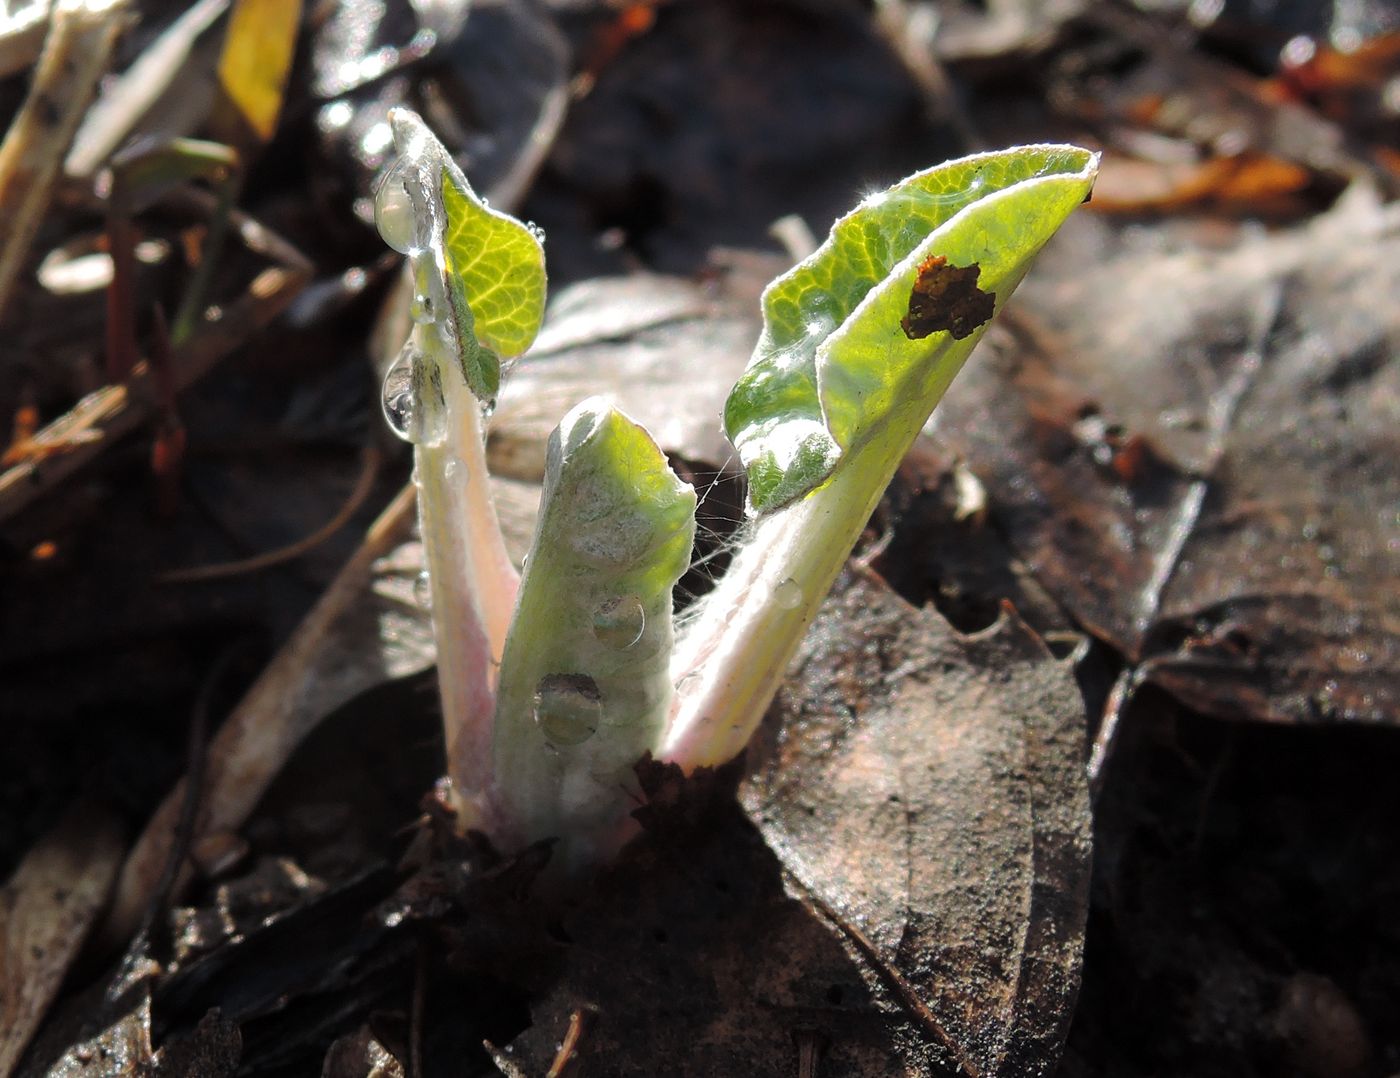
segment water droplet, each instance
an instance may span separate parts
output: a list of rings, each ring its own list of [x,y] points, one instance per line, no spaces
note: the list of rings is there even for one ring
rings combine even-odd
[[[391,429],[402,439],[418,444],[438,444],[446,434],[446,404],[436,367],[416,346],[411,338],[405,345],[385,376],[381,398],[384,415]]]
[[[533,222],[526,222],[525,226],[531,235],[539,244],[544,245],[546,238],[546,234],[544,229]]]
[[[411,441],[410,432],[413,422],[413,362],[411,354],[405,348],[390,367],[383,382],[381,402],[385,418],[392,431],[399,437]]]
[[[788,610],[795,609],[801,605],[804,596],[800,585],[793,578],[785,578],[774,587],[771,596],[773,604],[781,609]]]
[[[833,303],[833,297],[822,289],[812,289],[800,298],[800,307],[805,321],[817,321],[830,318],[829,309]]]
[[[550,674],[539,680],[534,699],[534,717],[542,733],[550,744],[557,747],[570,747],[580,745],[590,739],[598,729],[602,715],[602,700],[597,684],[591,677],[581,674]]]
[[[376,227],[385,243],[394,250],[406,254],[414,245],[416,227],[411,199],[405,186],[405,179],[408,174],[407,166],[401,161],[391,166],[384,174],[374,195],[374,215]]]
[[[424,293],[418,292],[411,298],[409,310],[410,316],[413,321],[420,324],[428,323],[434,321],[434,307],[431,297]]]
[[[419,573],[414,583],[414,600],[419,607],[426,610],[431,608],[431,580],[427,570]]]
[[[618,650],[624,650],[633,646],[641,639],[646,625],[645,611],[640,600],[636,595],[625,595],[605,601],[595,609],[592,619],[592,630],[596,638],[606,646]]]

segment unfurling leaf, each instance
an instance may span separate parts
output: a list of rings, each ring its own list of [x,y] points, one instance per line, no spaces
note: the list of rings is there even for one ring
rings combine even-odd
[[[844,453],[868,439],[896,409],[929,413],[972,349],[995,308],[1013,291],[1038,251],[1092,187],[1097,155],[1071,146],[1034,146],[968,157],[919,173],[868,199],[834,226],[830,236],[813,255],[770,285],[764,295],[765,328],[749,366],[726,403],[725,426],[748,472],[753,510],[772,510],[805,494],[826,480]]]
[[[694,532],[695,491],[676,477],[646,429],[596,397],[574,408],[551,436],[541,513],[501,665],[493,749],[497,794],[525,841],[561,837],[564,865],[589,861],[636,796],[633,767],[647,751],[656,752],[671,701],[672,587],[689,566]]]

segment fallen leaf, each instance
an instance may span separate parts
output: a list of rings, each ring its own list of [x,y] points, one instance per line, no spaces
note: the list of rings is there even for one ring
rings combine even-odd
[[[521,1075],[544,1075],[553,1064],[577,1014],[592,1015],[575,1048],[574,1074],[609,1074],[618,1078],[710,1078],[715,1075],[795,1075],[805,1045],[823,1054],[820,1073],[866,1078],[937,1074],[938,1053],[880,983],[864,977],[861,959],[818,911],[785,891],[782,864],[730,797],[718,796],[699,809],[686,802],[648,809],[650,832],[556,918],[565,941],[554,980],[531,1002],[531,1026],[508,1045]]]
[[[987,1076],[1052,1074],[1068,1028],[1077,989],[1088,892],[1090,825],[1082,761],[1084,709],[1070,673],[1012,613],[984,633],[961,637],[932,610],[915,610],[878,583],[847,577],[840,582],[812,629],[776,708],[783,721],[742,793],[747,809],[787,869],[833,915],[882,980],[896,987],[926,1037],[943,1042],[964,1072]]]
[[[761,325],[757,299],[760,283],[787,266],[785,259],[752,255],[735,273],[722,266],[712,287],[677,277],[645,275],[595,279],[563,289],[552,302],[537,345],[506,379],[490,432],[489,459],[494,473],[538,482],[544,474],[544,448],[550,431],[570,408],[591,395],[603,394],[647,427],[664,450],[721,466],[734,452],[721,431],[720,416],[730,388],[747,363]]]
[[[1127,214],[1170,213],[1205,210],[1245,216],[1295,217],[1308,208],[1306,195],[1314,188],[1313,172],[1299,164],[1258,152],[1245,152],[1185,165],[1131,163],[1114,154],[1107,155],[1102,175],[1107,182],[1097,182],[1090,207],[1094,212]]]
[[[637,815],[645,834],[559,917],[558,935],[566,942],[558,977],[532,1006],[533,1026],[510,1046],[523,1074],[544,1073],[578,1013],[593,1014],[575,1049],[581,1073],[639,1075],[789,1074],[821,1057],[819,1073],[858,1076],[944,1073],[1030,1075],[1052,1073],[1073,1010],[1087,900],[1090,827],[1082,762],[1083,708],[1069,672],[1011,615],[985,633],[962,638],[933,611],[918,612],[880,584],[846,576],[823,609],[776,709],[741,795],[749,819],[736,813],[724,775],[704,772],[684,787],[656,765],[641,772],[651,800]]]
[[[111,812],[89,802],[76,806],[30,850],[12,878],[0,890],[0,1078],[8,1078],[47,1011],[107,897],[125,849],[124,835]]]
[[[156,1053],[153,1062],[152,1078],[231,1078],[237,1071],[242,1051],[242,1038],[238,1026],[224,1017],[217,1008],[211,1008],[199,1021],[194,1030],[183,1036],[173,1038]]]
[[[1360,189],[1311,225],[1272,236],[1250,235],[1226,252],[1131,253],[1100,267],[1064,262],[1025,291],[1026,328],[1019,343],[1002,335],[952,390],[935,420],[938,436],[965,457],[987,486],[992,515],[1015,549],[1080,623],[1143,667],[1143,675],[1208,713],[1281,720],[1400,721],[1400,593],[1393,585],[1400,540],[1400,473],[1396,431],[1400,429],[1400,318],[1391,299],[1400,285],[1398,216]]]
[[[300,0],[237,0],[231,15],[218,65],[218,79],[223,92],[248,130],[261,142],[268,142],[275,132],[297,39],[302,7]]]
[[[296,748],[328,715],[369,689],[424,671],[437,660],[425,588],[417,585],[423,571],[422,544],[410,538],[416,490],[410,485],[384,510],[357,551],[212,739],[207,755],[203,811],[196,825],[195,839],[237,831]],[[117,940],[130,932],[163,870],[183,799],[183,781],[164,800],[129,854],[103,934]],[[531,534],[540,488],[498,479],[493,488],[509,552],[520,558]]]

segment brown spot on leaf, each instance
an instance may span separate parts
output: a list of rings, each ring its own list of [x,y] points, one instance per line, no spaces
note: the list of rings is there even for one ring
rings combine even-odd
[[[994,311],[996,298],[994,293],[981,290],[977,285],[981,267],[975,263],[964,267],[949,265],[945,256],[931,255],[919,266],[918,275],[910,295],[908,314],[901,321],[901,326],[909,340],[920,340],[935,332],[948,331],[956,341],[964,339],[990,320]]]

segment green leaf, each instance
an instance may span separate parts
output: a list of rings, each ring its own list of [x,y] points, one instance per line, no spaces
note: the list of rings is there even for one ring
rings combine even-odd
[[[550,438],[542,509],[501,664],[493,750],[498,797],[520,829],[519,842],[561,837],[565,864],[588,862],[633,802],[635,779],[631,769],[645,752],[656,750],[671,701],[672,587],[689,565],[694,532],[695,491],[676,477],[646,429],[595,397],[572,409]]]
[[[896,409],[930,412],[982,334],[993,305],[998,309],[1024,275],[1036,253],[1091,190],[1098,156],[1076,147],[1048,145],[975,155],[918,173],[867,200],[835,224],[827,241],[810,257],[771,284],[762,297],[766,325],[750,363],[725,404],[725,427],[748,472],[752,509],[769,511],[799,498],[826,481],[845,452],[867,439]]]
[[[415,113],[397,108],[390,114],[399,158],[388,172],[378,194],[380,230],[384,232],[387,205],[390,219],[386,241],[397,242],[405,231],[412,236],[408,250],[418,291],[426,297],[438,329],[437,342],[456,363],[472,393],[482,400],[493,401],[499,388],[501,362],[522,355],[536,338],[543,318],[546,289],[544,252],[537,232],[509,215],[492,209],[478,197],[447,151]],[[396,214],[412,214],[412,228],[404,229]]]
[[[478,199],[454,164],[442,171],[441,196],[446,216],[444,239],[446,265],[454,296],[469,305],[477,341],[503,359],[518,357],[528,349],[539,332],[545,306],[546,278],[543,248],[536,233],[512,217],[489,208]]]

